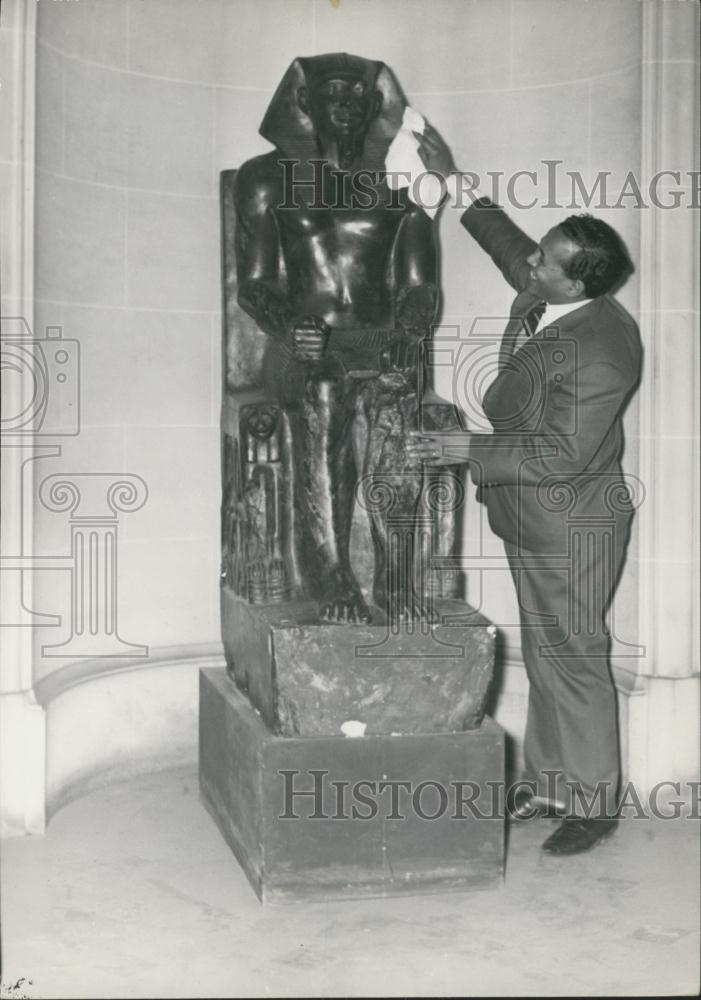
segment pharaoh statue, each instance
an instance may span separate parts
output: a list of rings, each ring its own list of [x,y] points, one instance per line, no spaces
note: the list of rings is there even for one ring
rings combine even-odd
[[[455,596],[457,574],[432,571],[430,562],[447,564],[455,542],[455,514],[460,486],[455,470],[431,471],[409,458],[404,443],[410,430],[456,427],[453,406],[439,399],[430,388],[425,357],[438,306],[437,252],[432,218],[409,198],[407,189],[390,190],[383,168],[389,145],[401,126],[406,101],[392,73],[383,63],[341,53],[295,59],[278,87],[259,131],[275,148],[222,175],[224,234],[225,357],[223,546],[225,575],[230,586],[253,603],[283,601],[295,596],[315,599],[321,620],[350,623],[370,622],[376,605],[391,619],[432,619],[432,596]],[[351,526],[358,506],[369,518],[373,565],[371,585],[364,595],[353,565]]]

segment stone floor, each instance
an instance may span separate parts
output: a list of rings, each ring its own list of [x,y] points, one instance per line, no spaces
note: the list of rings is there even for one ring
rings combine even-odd
[[[199,800],[194,771],[167,772],[92,794],[66,807],[52,820],[45,837],[7,841],[3,846],[3,997],[47,997],[469,996],[694,995],[699,987],[699,880],[698,824],[689,819],[626,821],[613,839],[583,857],[556,860],[540,855],[539,843],[552,828],[550,821],[536,820],[512,831],[505,884],[496,889],[450,895],[262,907]]]

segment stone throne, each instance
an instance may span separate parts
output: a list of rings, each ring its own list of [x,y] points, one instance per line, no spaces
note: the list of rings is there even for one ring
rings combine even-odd
[[[376,390],[386,340],[365,338],[360,348],[338,352],[338,367],[352,368],[359,385],[352,408],[354,450],[375,456],[373,474],[359,475],[353,504],[349,548],[353,572],[369,609],[368,619],[351,623],[320,619],[320,593],[305,550],[300,473],[295,453],[295,397],[286,406],[266,383],[271,333],[263,330],[241,287],[241,214],[237,207],[237,170],[221,176],[224,341],[222,423],[221,596],[222,634],[228,672],[202,671],[201,687],[200,770],[203,798],[263,901],[307,895],[342,896],[442,890],[489,882],[500,875],[503,855],[501,820],[478,823],[442,816],[429,825],[415,812],[390,829],[379,814],[367,820],[350,816],[339,839],[330,787],[316,788],[318,775],[375,782],[389,781],[388,774],[447,788],[453,780],[476,782],[480,793],[503,776],[503,735],[482,713],[493,666],[495,627],[461,600],[457,524],[464,492],[458,467],[427,475],[407,463],[402,436],[413,427],[445,429],[458,426],[454,409],[418,380],[415,389],[385,394]],[[396,622],[389,603],[377,607],[378,536],[384,533],[390,545],[405,546],[404,569],[420,602],[431,608],[431,616]],[[401,121],[405,103],[392,76],[381,63],[374,81],[383,96],[384,120],[370,137],[384,154]],[[298,774],[299,817],[284,816],[291,772]],[[328,57],[343,81],[346,67],[369,62],[335,54]],[[273,268],[282,289],[288,281],[282,253]],[[409,507],[401,503],[407,482],[412,490]],[[305,70],[293,63],[296,88]],[[364,732],[363,739],[348,739],[350,732]],[[367,420],[369,398],[376,421]],[[273,357],[278,368],[288,354]],[[287,97],[282,112],[292,114]]]

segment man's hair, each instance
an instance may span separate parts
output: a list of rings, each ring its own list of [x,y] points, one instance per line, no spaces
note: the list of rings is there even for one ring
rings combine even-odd
[[[558,227],[564,236],[579,247],[563,267],[564,272],[569,278],[582,280],[587,297],[592,298],[606,293],[619,283],[632,269],[632,263],[624,242],[610,225],[587,214],[569,216]]]

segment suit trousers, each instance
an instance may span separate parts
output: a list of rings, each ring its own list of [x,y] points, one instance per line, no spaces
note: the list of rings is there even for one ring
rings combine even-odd
[[[617,514],[604,524],[593,522],[570,525],[567,549],[560,555],[536,553],[504,543],[519,602],[523,656],[530,686],[524,746],[525,781],[534,783],[538,794],[560,801],[571,813],[594,816],[615,811],[620,777],[616,697],[609,665],[610,636],[604,619],[622,566],[631,520],[630,514]]]

